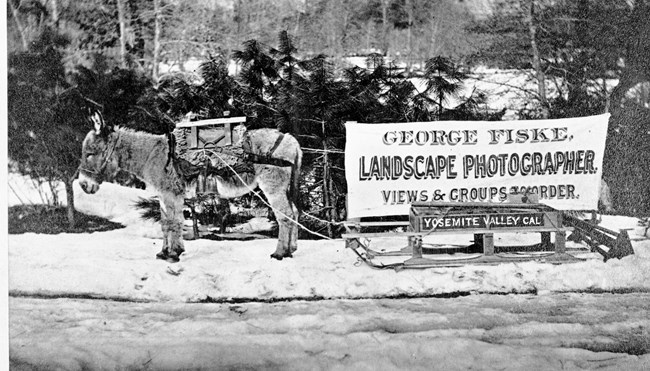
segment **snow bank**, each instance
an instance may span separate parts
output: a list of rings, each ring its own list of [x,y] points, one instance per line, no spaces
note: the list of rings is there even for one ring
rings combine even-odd
[[[141,220],[132,206],[137,197],[150,197],[150,193],[106,183],[95,195],[84,194],[75,184],[76,205],[80,211],[105,217],[128,226],[124,229],[86,234],[41,235],[32,233],[9,236],[9,290],[15,293],[52,296],[91,296],[153,301],[171,301],[194,302],[208,300],[222,301],[252,299],[270,301],[289,298],[370,298],[376,297],[437,295],[461,292],[498,293],[635,290],[650,291],[650,241],[642,236],[636,219],[622,216],[604,216],[601,225],[614,229],[635,228],[631,233],[635,255],[603,262],[600,255],[588,251],[585,246],[569,243],[568,248],[581,248],[571,253],[586,261],[571,264],[555,265],[532,262],[503,264],[496,266],[472,266],[400,271],[374,270],[359,261],[352,251],[346,250],[344,240],[320,241],[301,240],[293,259],[278,261],[269,258],[277,242],[273,239],[260,239],[249,241],[223,241],[201,240],[185,242],[186,251],[180,263],[172,264],[153,258],[161,248],[159,225]],[[500,245],[533,243],[539,235],[503,234],[495,236],[495,244]],[[374,239],[371,246],[376,249],[394,249],[406,244],[405,238]],[[465,244],[468,236],[443,236],[427,242]]]
[[[161,249],[161,240],[136,236],[127,229],[83,235],[75,234],[46,235],[28,234],[9,236],[9,287],[11,292],[36,295],[91,296],[153,301],[241,300],[246,299],[273,300],[289,298],[360,298],[433,295],[460,292],[495,293],[635,290],[650,291],[650,240],[633,241],[635,255],[603,263],[599,255],[587,252],[578,253],[586,261],[572,264],[556,265],[531,262],[502,264],[497,266],[471,266],[395,272],[391,270],[374,270],[356,260],[356,256],[344,247],[344,241],[299,241],[299,249],[292,260],[274,261],[269,256],[275,249],[276,240],[266,239],[241,242],[200,240],[185,242],[186,250],[180,263],[172,264],[155,259],[154,255]]]
[[[162,238],[162,232],[159,224],[151,221],[142,220],[141,216],[141,212],[134,208],[135,203],[141,198],[149,198],[155,195],[152,191],[124,187],[111,183],[103,183],[97,193],[91,195],[83,192],[76,179],[73,184],[75,199],[75,208],[79,211],[87,214],[100,216],[115,222],[120,223],[126,226],[126,233],[131,235],[154,238]]]

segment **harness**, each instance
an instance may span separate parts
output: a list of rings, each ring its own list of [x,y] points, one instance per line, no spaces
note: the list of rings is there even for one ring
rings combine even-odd
[[[241,145],[233,145],[218,147],[206,151],[212,152],[224,163],[222,167],[213,166],[209,160],[202,163],[196,164],[177,154],[176,151],[176,141],[173,133],[167,133],[168,138],[169,154],[166,166],[171,162],[172,165],[183,180],[188,184],[198,178],[202,178],[204,184],[208,177],[214,175],[222,177],[226,177],[231,174],[232,170],[243,174],[255,172],[253,164],[262,164],[283,167],[289,167],[294,164],[290,161],[274,157],[275,152],[279,147],[284,138],[284,134],[280,134],[269,150],[264,155],[253,153],[253,146],[250,141],[250,137],[246,137],[241,143]],[[235,164],[228,164],[218,153],[227,157],[239,159]]]
[[[80,165],[78,170],[93,175],[90,177],[95,177],[95,180],[99,182],[103,181],[104,172],[106,167],[116,148],[120,138],[119,132],[116,132],[117,136],[113,145],[110,149],[110,151],[106,157],[97,171],[85,168]]]
[[[260,155],[253,153],[251,148],[250,137],[246,137],[246,139],[242,144],[244,151],[244,155],[247,160],[254,163],[271,165],[284,167],[293,165],[292,163],[286,160],[272,157],[273,155],[281,143],[284,138],[284,134],[280,133],[274,144],[271,148],[266,155]]]
[[[176,139],[173,133],[174,132],[167,132],[166,134],[168,142],[169,149],[167,161],[165,165],[165,171],[167,171],[170,163],[175,160],[176,156],[175,154],[176,150]]]

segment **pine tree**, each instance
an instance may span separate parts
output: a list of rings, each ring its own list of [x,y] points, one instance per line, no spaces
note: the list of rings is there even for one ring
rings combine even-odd
[[[80,93],[67,81],[61,51],[69,41],[47,26],[38,39],[32,43],[29,50],[10,54],[9,59],[8,94],[8,138],[9,158],[17,162],[19,171],[35,179],[52,184],[61,180],[65,185],[68,213],[68,222],[71,229],[75,227],[74,202],[72,183],[75,177],[81,148],[81,142],[88,130],[85,118],[88,103]]]
[[[243,51],[238,50],[233,52],[233,59],[241,64],[242,68],[237,79],[237,86],[234,95],[235,103],[249,119],[248,128],[275,127],[274,116],[276,112],[267,101],[267,97],[273,97],[275,94],[275,85],[279,76],[274,59],[266,52],[267,48],[255,40],[249,40],[244,43]]]

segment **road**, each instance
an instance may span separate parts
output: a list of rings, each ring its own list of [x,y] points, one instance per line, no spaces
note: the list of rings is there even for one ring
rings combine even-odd
[[[296,301],[271,303],[195,304],[173,302],[139,303],[65,298],[49,299],[10,297],[10,359],[12,370],[51,369],[79,370],[86,369],[246,369],[352,369],[356,370],[415,369],[455,369],[516,370],[577,369],[650,370],[650,293],[609,294],[550,294],[538,295],[474,295],[446,298]]]

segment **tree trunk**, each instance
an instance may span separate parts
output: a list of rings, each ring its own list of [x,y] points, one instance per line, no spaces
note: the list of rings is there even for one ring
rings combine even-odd
[[[408,49],[407,56],[407,69],[409,76],[412,72],[412,31],[414,14],[413,4],[412,6],[411,0],[406,0],[406,4],[408,16],[407,40],[407,45]]]
[[[160,0],[153,0],[154,10],[154,17],[155,21],[154,38],[153,42],[154,44],[152,67],[152,75],[153,83],[157,86],[159,79],[159,70],[160,48],[160,38],[162,26],[161,14],[160,7]]]
[[[301,16],[302,12],[299,10],[298,9],[296,16],[296,24],[294,28],[293,35],[298,36],[300,35],[300,28]],[[297,38],[295,41],[296,45],[295,45],[298,50],[300,49],[300,38]]]
[[[67,212],[68,224],[70,229],[74,229],[76,224],[75,217],[74,195],[73,184],[73,178],[65,180],[65,186],[67,202]]]
[[[434,16],[430,21],[430,37],[428,41],[429,46],[428,51],[428,57],[430,58],[438,56],[438,52],[440,48],[438,44],[438,38],[437,38],[439,31],[441,22],[439,18]],[[426,63],[426,59],[423,64],[423,67]]]
[[[50,189],[50,191],[52,195],[52,205],[55,206],[59,206],[59,201],[57,189],[58,181],[49,178],[47,182]]]
[[[390,3],[390,0],[382,0],[382,35],[381,44],[382,52],[384,56],[388,55],[389,42],[388,41],[388,11]]]
[[[117,0],[118,18],[120,33],[120,51],[121,65],[123,68],[127,68],[127,62],[126,39],[126,26],[125,5],[124,0]]]
[[[542,118],[548,118],[549,115],[548,104],[546,93],[546,89],[545,74],[542,68],[540,54],[537,43],[536,36],[537,28],[534,22],[535,6],[535,0],[530,0],[529,12],[527,17],[527,21],[529,32],[530,42],[533,56],[532,63],[538,84],[538,97],[542,106],[542,113],[541,111]]]
[[[328,149],[327,142],[325,134],[325,125],[324,120],[322,124],[323,135],[323,139],[322,143],[324,151],[323,154],[323,204],[328,221],[327,227],[328,235],[331,239],[333,236],[332,226],[333,216],[333,210],[331,202],[330,187],[330,169],[329,162]]]
[[[51,10],[52,20],[55,28],[58,29],[59,25],[59,17],[58,4],[58,0],[51,0]]]
[[[610,112],[611,100],[611,94],[608,92],[607,87],[607,81],[604,77],[602,80],[602,91],[603,95],[605,98],[605,105],[604,110],[605,114]]]
[[[11,1],[6,2],[9,4],[12,11],[12,14],[17,27],[20,34],[23,50],[23,51],[27,51],[29,48],[28,39],[26,35],[26,31],[20,20],[18,11],[17,10]]]
[[[366,28],[365,43],[365,47],[366,53],[370,51],[371,45],[370,38],[372,34],[372,24],[371,20],[368,20],[366,23]]]
[[[617,86],[613,88],[612,92],[609,96],[609,104],[608,111],[610,110],[614,112],[621,108],[623,103],[623,100],[627,92],[638,83],[642,81],[639,75],[634,72],[631,68],[627,67],[622,69]]]
[[[193,239],[199,239],[200,235],[198,226],[198,222],[197,213],[195,209],[196,204],[196,200],[192,200],[190,206],[189,204],[191,215],[192,221],[192,225]],[[223,233],[223,231],[220,232]]]
[[[641,82],[650,81],[650,52],[650,42],[648,36],[650,33],[650,26],[647,20],[650,15],[650,4],[646,2],[638,2],[632,5],[632,16],[629,22],[630,30],[635,30],[634,34],[629,36],[626,41],[625,50],[623,56],[625,65],[620,72],[618,85],[612,91],[610,97],[610,110],[613,112],[621,108],[626,94],[634,86]]]

